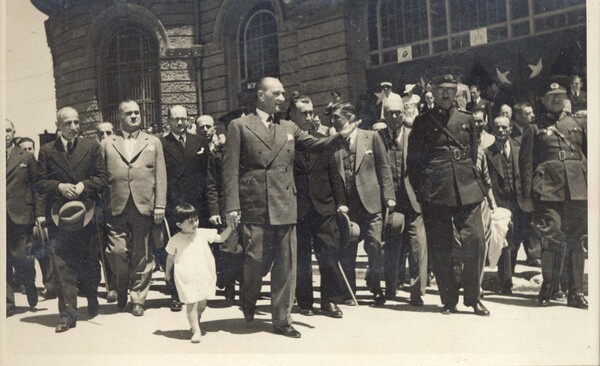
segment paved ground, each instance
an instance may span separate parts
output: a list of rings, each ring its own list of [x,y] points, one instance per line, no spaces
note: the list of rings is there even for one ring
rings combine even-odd
[[[387,363],[430,364],[598,364],[598,340],[597,303],[588,311],[569,308],[558,302],[547,308],[538,308],[535,301],[536,279],[539,269],[520,264],[517,269],[518,275],[515,279],[517,292],[511,296],[500,296],[486,290],[484,302],[491,312],[489,319],[475,316],[470,308],[459,307],[460,314],[446,316],[439,314],[439,299],[435,286],[428,288],[424,308],[414,308],[407,303],[409,294],[401,290],[397,301],[389,301],[381,308],[372,307],[370,294],[365,287],[358,288],[359,308],[340,306],[344,313],[344,319],[334,319],[319,315],[310,317],[294,314],[295,326],[302,334],[302,339],[290,339],[272,333],[268,281],[263,288],[264,296],[258,303],[258,313],[253,323],[245,323],[238,305],[227,308],[223,307],[222,296],[214,296],[203,316],[202,328],[206,333],[200,344],[191,344],[189,328],[184,312],[174,313],[168,309],[169,302],[161,271],[155,274],[144,317],[136,318],[126,312],[119,312],[117,306],[100,299],[100,316],[89,320],[85,299],[80,297],[80,319],[76,328],[61,334],[54,333],[57,315],[57,300],[40,301],[36,312],[20,306],[18,314],[7,319],[7,364],[23,366],[29,364],[60,365],[81,364],[151,364],[173,362],[204,365],[265,363],[284,364],[337,364],[341,361],[348,364],[383,362]],[[17,305],[26,304],[25,295],[17,294]],[[492,284],[496,273],[488,272],[486,276],[487,283]]]

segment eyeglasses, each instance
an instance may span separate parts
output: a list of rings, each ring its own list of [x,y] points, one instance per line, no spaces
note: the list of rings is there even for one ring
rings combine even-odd
[[[207,130],[213,128],[213,126],[211,125],[198,125],[197,127],[200,129],[205,129]]]
[[[102,135],[106,135],[108,136],[112,135],[113,132],[111,131],[98,131],[98,134]]]

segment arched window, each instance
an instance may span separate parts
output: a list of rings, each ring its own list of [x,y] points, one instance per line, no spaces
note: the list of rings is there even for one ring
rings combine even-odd
[[[118,104],[124,100],[134,100],[139,104],[144,128],[160,122],[161,118],[160,103],[160,95],[158,57],[159,52],[157,40],[147,32],[134,25],[126,25],[117,30],[108,40],[101,56],[100,77],[100,83],[101,87],[100,100],[103,120],[114,124],[116,128],[122,128],[118,124]]]
[[[275,76],[279,74],[279,52],[277,28],[277,22],[274,12],[268,4],[261,4],[251,11],[245,22],[241,24],[239,37],[240,77],[241,82],[254,81],[263,76]]]

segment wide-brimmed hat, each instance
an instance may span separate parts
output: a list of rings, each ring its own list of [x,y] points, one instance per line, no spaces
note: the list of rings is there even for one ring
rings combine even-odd
[[[70,232],[80,230],[87,226],[94,216],[95,204],[91,199],[77,200],[69,200],[61,198],[56,200],[52,206],[51,211],[51,216],[55,225],[61,230]]]
[[[338,213],[337,218],[338,226],[340,231],[340,235],[342,243],[354,242],[358,240],[360,235],[360,230],[359,225],[351,221],[347,214],[343,213]]]
[[[415,88],[416,84],[409,84],[411,83],[405,85],[404,94],[405,92],[405,94],[410,92]]]
[[[396,212],[392,212],[387,215],[385,224],[385,228],[389,230],[397,231],[402,232],[404,231],[405,221],[405,217],[402,213]]]

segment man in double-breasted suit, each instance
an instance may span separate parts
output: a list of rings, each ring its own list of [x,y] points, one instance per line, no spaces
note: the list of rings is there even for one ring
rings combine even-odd
[[[167,191],[167,177],[162,145],[158,138],[141,131],[141,118],[138,104],[133,101],[120,102],[118,117],[123,133],[105,138],[102,143],[110,184],[106,198],[109,214],[107,218],[108,246],[106,250],[110,265],[116,276],[117,303],[122,310],[127,302],[127,291],[129,287],[133,316],[142,316],[144,312],[144,303],[149,289],[154,263],[153,254],[149,244],[149,240],[152,224],[161,225],[164,219]]]
[[[38,195],[34,196],[33,185],[37,179],[36,170],[36,161],[34,156],[15,145],[14,140],[15,128],[12,122],[7,119],[6,124],[6,208],[7,212],[6,225],[7,235],[6,239],[7,297],[7,315],[12,315],[15,310],[14,287],[15,277],[20,277],[20,283],[24,284],[29,305],[32,309],[37,305],[38,299],[37,290],[35,286],[35,264],[30,252],[31,246],[31,236],[35,219],[35,208],[40,206]]]
[[[385,267],[386,293],[387,299],[395,299],[399,264],[401,272],[405,270],[405,257],[402,248],[407,248],[409,255],[409,263],[412,282],[411,289],[410,304],[414,306],[422,306],[426,289],[427,269],[427,244],[421,208],[408,178],[406,163],[406,158],[408,151],[408,138],[412,129],[415,112],[408,110],[411,106],[405,106],[400,98],[389,98],[384,104],[385,117],[388,128],[379,131],[382,140],[389,158],[397,205],[396,211],[404,216],[404,224],[401,231],[386,228]]]
[[[483,225],[480,204],[484,197],[484,191],[480,176],[476,168],[478,144],[474,119],[470,113],[455,109],[452,105],[456,91],[457,82],[452,75],[446,74],[433,81],[433,92],[438,108],[416,118],[409,139],[407,162],[409,178],[418,200],[422,208],[429,250],[443,306],[442,314],[450,314],[455,312],[458,301],[459,282],[454,273],[454,266],[462,261],[462,282],[464,289],[464,305],[474,308],[475,314],[485,316],[490,314],[480,301],[480,279],[483,263],[485,247]],[[455,261],[453,246],[453,238],[454,226],[461,238],[460,261]]]
[[[512,294],[512,277],[515,268],[518,250],[521,243],[527,242],[530,235],[528,215],[525,211],[526,205],[522,195],[520,170],[518,161],[520,149],[520,145],[510,137],[511,131],[511,122],[507,117],[501,116],[494,119],[494,127],[495,143],[489,146],[485,151],[493,195],[497,206],[510,210],[512,214],[512,223],[506,237],[509,246],[503,248],[501,257],[498,263],[498,273],[502,294]]]
[[[42,146],[38,157],[37,170],[38,179],[34,187],[38,193],[46,196],[37,218],[40,225],[47,225],[50,241],[51,258],[57,282],[57,293],[59,300],[59,319],[55,332],[63,332],[75,326],[77,319],[77,293],[78,279],[88,300],[88,313],[92,316],[98,315],[97,287],[99,283],[99,260],[94,254],[93,245],[97,238],[95,225],[91,224],[75,231],[63,229],[59,220],[57,226],[53,220],[51,207],[59,200],[69,201],[82,200],[98,201],[100,193],[105,189],[108,183],[108,178],[100,147],[96,141],[78,137],[80,123],[77,111],[70,107],[64,107],[57,112],[57,126],[61,133],[59,138]]]
[[[177,105],[170,108],[168,114],[168,121],[170,128],[170,133],[161,138],[164,153],[167,175],[167,200],[166,215],[172,236],[179,231],[174,214],[175,206],[187,202],[196,208],[202,226],[215,225],[220,221],[218,202],[218,198],[213,177],[209,147],[208,143],[203,136],[188,133],[188,117],[186,109],[182,106]],[[181,305],[175,284],[172,278],[169,284],[172,298],[171,311],[181,311]],[[209,213],[209,217],[204,213]]]
[[[386,300],[380,285],[383,265],[382,231],[383,227],[382,210],[382,200],[391,211],[396,204],[389,161],[382,140],[377,132],[357,129],[348,138],[344,144],[344,148],[339,150],[335,153],[339,171],[344,181],[350,219],[360,227],[360,239],[364,239],[364,246],[368,256],[367,286],[372,293],[376,305],[383,305]],[[354,241],[345,246],[342,252],[342,266],[354,292],[356,288],[355,269],[358,241]],[[333,106],[332,123],[334,128],[339,131],[350,121],[355,119],[354,108],[350,103],[341,102]],[[397,98],[391,95],[387,98]]]
[[[228,224],[233,225],[241,218],[244,253],[243,283],[241,289],[242,308],[246,321],[253,321],[256,302],[259,296],[263,276],[271,269],[272,316],[275,333],[294,338],[300,338],[300,333],[292,327],[291,310],[293,305],[296,280],[296,222],[297,218],[296,195],[293,174],[293,164],[296,148],[315,152],[337,144],[340,140],[339,134],[323,139],[314,138],[301,130],[292,121],[278,120],[276,115],[285,99],[283,86],[277,78],[266,77],[257,82],[257,107],[254,113],[232,121],[229,126],[224,150],[223,175]],[[340,133],[346,136],[357,125],[353,124]]]
[[[339,173],[333,153],[312,154],[305,152],[296,152],[294,162],[294,177],[297,194],[298,215],[297,234],[298,258],[296,297],[302,315],[313,315],[313,307],[312,262],[311,257],[313,246],[319,267],[322,312],[331,317],[340,318],[344,315],[335,303],[343,298],[344,283],[338,265],[340,246],[340,235],[336,220],[337,211],[346,208],[346,200],[342,178]],[[307,96],[298,93],[290,102],[288,116],[301,130],[309,132],[312,136],[326,137],[317,131],[313,122],[314,115],[312,100]]]
[[[544,107],[543,113],[528,127],[523,136],[520,154],[520,169],[522,180],[523,196],[534,209],[534,226],[541,236],[542,253],[541,258],[543,281],[538,301],[542,307],[549,304],[553,288],[558,288],[563,264],[568,280],[568,306],[587,309],[588,305],[583,292],[584,263],[585,259],[583,241],[587,233],[587,132],[585,126],[563,111],[567,91],[566,82],[561,78],[557,77],[548,79],[543,85],[541,101]]]

